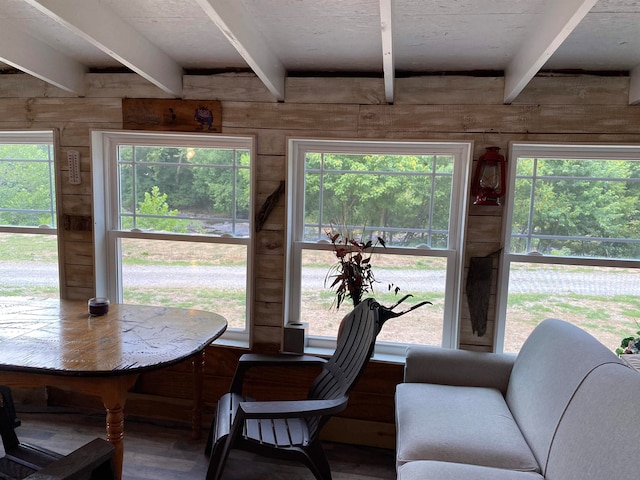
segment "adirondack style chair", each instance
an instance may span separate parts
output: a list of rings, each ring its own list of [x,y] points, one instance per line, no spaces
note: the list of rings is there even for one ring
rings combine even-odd
[[[115,450],[113,446],[107,441],[97,438],[65,456],[49,450],[20,442],[15,432],[15,428],[19,426],[20,422],[16,417],[15,407],[10,389],[5,386],[0,386],[0,435],[2,439],[5,455],[0,460],[0,480],[116,480],[112,462]]]
[[[271,356],[247,354],[240,358],[230,389],[218,402],[216,416],[213,422],[206,451],[211,456],[206,480],[217,480],[221,478],[226,460],[231,449],[240,449],[271,457],[282,458],[304,462],[318,480],[331,480],[331,473],[329,464],[319,438],[319,432],[332,415],[346,409],[349,393],[363,372],[373,352],[376,338],[384,322],[380,315],[381,307],[374,299],[366,299],[344,318],[335,353],[327,360],[311,356]],[[255,401],[242,396],[243,375],[251,368],[257,366],[287,367],[293,365],[322,365],[322,371],[312,384],[305,400],[293,401]]]

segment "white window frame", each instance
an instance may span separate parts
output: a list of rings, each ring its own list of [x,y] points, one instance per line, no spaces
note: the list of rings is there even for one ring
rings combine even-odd
[[[307,242],[303,241],[304,199],[304,160],[306,152],[345,153],[362,154],[370,153],[405,154],[439,154],[456,156],[452,178],[451,213],[449,220],[449,249],[408,248],[387,246],[385,254],[438,257],[447,259],[442,347],[457,348],[462,277],[463,239],[465,230],[468,199],[467,195],[471,164],[472,142],[432,142],[380,140],[346,140],[290,138],[288,142],[288,201],[286,269],[285,302],[285,322],[292,324],[299,323],[300,316],[301,276],[301,258],[303,249],[329,250],[333,247],[328,244]],[[404,356],[407,344],[377,341],[376,355]],[[335,338],[308,336],[308,351],[321,351],[335,348]]]
[[[121,270],[119,261],[118,238],[179,241],[245,245],[247,250],[246,321],[244,330],[229,328],[223,335],[222,340],[244,346],[249,342],[249,329],[253,299],[252,262],[255,237],[253,233],[253,209],[255,194],[255,138],[246,136],[232,136],[215,134],[158,132],[111,130],[92,131],[92,145],[94,213],[95,271],[96,287],[96,295],[108,297],[113,303],[121,303],[123,299]],[[246,149],[251,152],[250,178],[250,209],[249,213],[250,229],[249,237],[231,237],[227,235],[195,235],[189,234],[144,232],[137,229],[123,231],[118,229],[119,199],[117,149],[120,144],[143,144],[147,145],[162,146],[188,145],[194,148],[223,148]]]
[[[55,130],[23,130],[19,131],[0,131],[0,143],[7,144],[53,144],[53,152],[54,184],[55,193],[52,200],[55,208],[56,226],[40,226],[36,227],[20,226],[0,226],[0,232],[12,233],[31,234],[37,235],[39,234],[56,235],[57,239],[58,260],[58,290],[63,297],[64,273],[63,265],[61,261],[63,258],[63,250],[58,233],[58,229],[62,219],[62,215],[59,207],[61,195],[61,184],[59,162],[57,154],[59,150],[59,141]]]
[[[504,339],[506,327],[506,316],[508,297],[510,267],[512,262],[580,266],[608,267],[629,268],[640,268],[640,260],[626,260],[582,257],[552,256],[544,256],[537,252],[533,254],[510,253],[511,235],[511,229],[513,217],[513,197],[515,188],[517,157],[529,157],[597,159],[610,158],[625,160],[640,160],[640,145],[572,144],[555,144],[511,142],[509,148],[509,158],[513,160],[508,162],[507,196],[503,218],[503,250],[500,263],[500,274],[497,289],[497,301],[498,309],[494,343],[496,352],[504,352]]]

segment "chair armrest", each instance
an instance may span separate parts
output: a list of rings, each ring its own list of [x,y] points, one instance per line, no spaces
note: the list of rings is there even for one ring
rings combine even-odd
[[[25,480],[53,480],[76,479],[87,479],[92,478],[91,473],[98,468],[104,468],[103,474],[100,478],[115,478],[113,467],[111,463],[115,450],[113,446],[108,442],[99,438],[97,438],[86,444],[42,469],[28,476]]]
[[[244,419],[277,418],[294,418],[335,414],[344,410],[347,407],[348,397],[342,397],[337,399],[302,400],[288,401],[243,402],[239,406],[239,416]]]
[[[242,393],[242,386],[245,374],[249,369],[259,366],[277,367],[296,366],[313,366],[322,365],[327,362],[324,358],[306,355],[285,355],[244,354],[240,357],[231,385],[230,392],[240,394]]]
[[[408,383],[429,383],[462,386],[472,386],[496,388],[506,395],[510,376],[516,358],[516,354],[500,354],[414,345],[408,347],[407,352],[404,376],[404,381]]]

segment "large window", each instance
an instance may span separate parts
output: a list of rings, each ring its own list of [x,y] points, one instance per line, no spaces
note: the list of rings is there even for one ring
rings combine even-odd
[[[250,286],[249,264],[251,241],[251,177],[253,142],[252,138],[186,134],[120,132],[94,132],[94,203],[96,210],[96,274],[98,294],[108,296],[112,301],[140,304],[195,308],[214,311],[226,317],[234,333],[245,332],[248,315]]]
[[[604,145],[595,146],[516,144],[511,147],[509,196],[505,218],[505,251],[501,282],[499,324],[497,343],[498,349],[515,352],[534,327],[544,318],[555,317],[572,322],[589,331],[612,350],[618,347],[621,339],[640,330],[640,154],[640,147]]]
[[[59,283],[56,199],[56,186],[53,133],[48,131],[0,132],[0,295],[60,297]]]
[[[337,260],[327,233],[339,233],[365,242],[382,238],[387,247],[377,246],[371,260],[376,282],[372,296],[389,307],[407,293],[414,296],[403,304],[408,307],[422,300],[432,301],[434,306],[425,306],[386,324],[379,338],[382,343],[419,343],[450,346],[455,344],[457,311],[459,302],[460,248],[465,205],[466,180],[469,167],[470,144],[410,142],[291,140],[289,146],[290,215],[288,237],[287,317],[289,321],[308,323],[311,346],[329,346],[335,337],[341,317],[353,307],[347,300],[336,312],[336,296],[326,275]]]

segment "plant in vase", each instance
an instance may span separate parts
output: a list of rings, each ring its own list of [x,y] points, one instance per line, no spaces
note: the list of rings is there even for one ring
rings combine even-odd
[[[339,309],[346,299],[350,299],[355,308],[361,301],[366,293],[374,293],[374,284],[377,283],[372,267],[372,257],[377,247],[387,248],[383,238],[377,237],[375,242],[371,240],[357,239],[331,231],[326,231],[327,236],[333,246],[334,253],[337,258],[337,262],[331,266],[325,279],[325,286],[330,283],[329,288],[335,289],[336,297],[336,308]],[[400,300],[390,307],[381,306],[381,325],[388,319],[400,316],[431,302],[423,301],[402,312],[393,312],[393,309],[413,295],[405,295]],[[387,288],[396,294],[400,291],[400,287],[390,283]]]

